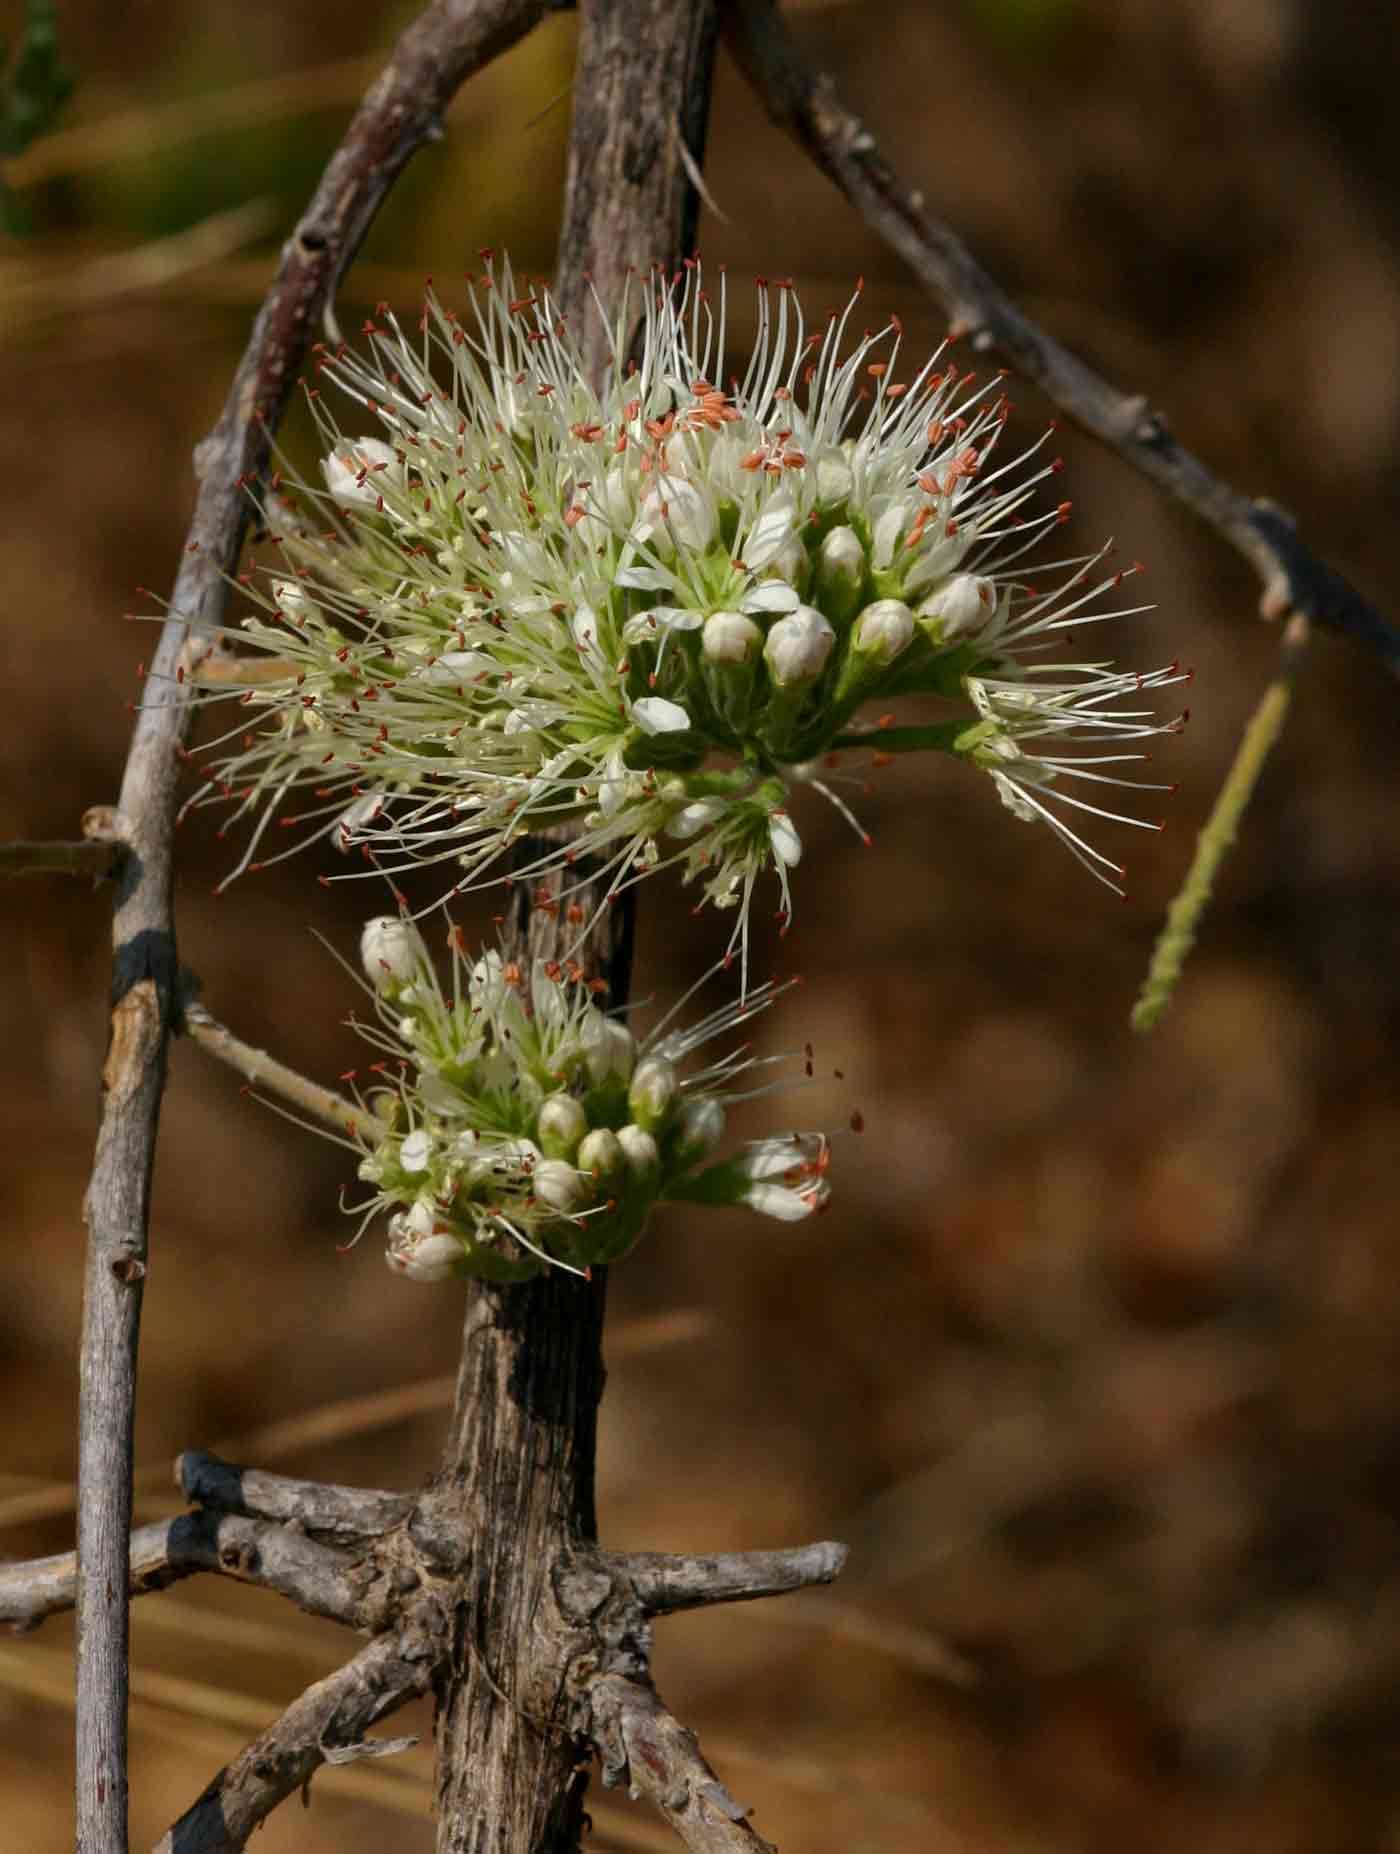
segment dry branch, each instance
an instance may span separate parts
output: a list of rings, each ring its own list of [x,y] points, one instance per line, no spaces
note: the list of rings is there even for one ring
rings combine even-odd
[[[361,1541],[382,1535],[406,1520],[414,1504],[414,1496],[375,1489],[360,1489],[304,1480],[236,1466],[209,1453],[192,1449],[178,1457],[175,1476],[187,1498],[196,1505],[299,1525],[311,1534]]]
[[[693,1854],[775,1854],[772,1846],[748,1823],[749,1810],[734,1799],[701,1754],[695,1735],[672,1716],[648,1682],[610,1674],[597,1680],[590,1689],[595,1734],[603,1755],[603,1783],[610,1787],[626,1782],[633,1796],[647,1796]]]
[[[189,535],[130,746],[118,804],[128,832],[114,916],[113,1010],[103,1113],[85,1209],[89,1232],[81,1358],[77,1733],[77,1844],[81,1854],[124,1854],[127,1847],[126,1715],[128,1634],[126,1590],[136,1359],[152,1165],[169,1030],[177,1012],[177,969],[172,910],[171,842],[179,758],[189,727],[191,674],[210,649],[250,511],[246,484],[259,476],[290,387],[337,282],[394,179],[417,148],[434,133],[440,111],[464,77],[522,35],[541,15],[545,0],[437,0],[405,31],[354,119],[284,251],[279,273],[263,304],[218,424],[195,454],[199,490]]]
[[[367,1731],[386,1715],[427,1690],[437,1652],[437,1631],[414,1620],[375,1640],[337,1672],[307,1689],[215,1779],[156,1845],[155,1854],[234,1854],[282,1801],[304,1787],[322,1765],[364,1744]]]
[[[271,1522],[227,1513],[188,1513],[138,1529],[130,1536],[128,1593],[136,1598],[200,1572],[214,1572],[276,1592],[310,1613],[342,1621],[357,1621],[365,1605],[362,1581],[352,1576],[353,1560],[297,1531]],[[0,1567],[0,1621],[23,1630],[73,1606],[78,1583],[76,1552]]]
[[[845,1545],[829,1541],[798,1548],[709,1555],[677,1555],[657,1553],[602,1554],[602,1562],[626,1576],[646,1616],[651,1617],[722,1603],[752,1601],[834,1581],[843,1567],[849,1552]]]
[[[945,310],[955,333],[969,338],[977,351],[995,350],[1021,375],[1039,387],[1060,410],[1178,501],[1191,508],[1249,562],[1262,582],[1261,612],[1275,619],[1295,610],[1360,645],[1400,675],[1400,630],[1300,539],[1292,518],[1276,505],[1236,492],[1172,437],[1164,417],[1141,396],[1122,392],[1035,325],[983,269],[948,225],[928,212],[921,197],[893,172],[869,129],[839,99],[829,78],[806,69],[773,0],[725,0],[726,40],[771,118],[803,147],[878,235],[896,252]]]

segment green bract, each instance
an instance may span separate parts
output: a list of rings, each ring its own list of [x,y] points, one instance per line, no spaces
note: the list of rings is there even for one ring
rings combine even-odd
[[[790,1134],[749,1144],[733,1159],[711,1162],[738,1079],[758,1064],[740,1048],[687,1074],[684,1065],[694,1050],[767,1007],[779,990],[768,983],[684,1030],[662,1025],[644,1041],[597,1009],[587,986],[541,964],[527,978],[492,950],[472,962],[452,935],[452,985],[442,986],[417,929],[404,919],[381,918],[366,926],[361,953],[375,993],[378,1024],[360,1027],[382,1055],[373,1067],[383,1082],[367,1101],[380,1130],[367,1138],[358,1174],[374,1191],[362,1219],[390,1210],[388,1264],[399,1273],[429,1281],[473,1274],[495,1280],[523,1279],[550,1263],[579,1271],[620,1258],[636,1244],[656,1203],[666,1198],[745,1206],[791,1221],[808,1215],[826,1203],[826,1140],[819,1134]]]
[[[1175,665],[1138,676],[1095,662],[1044,662],[1061,631],[1119,614],[1099,607],[1124,576],[1100,571],[1103,554],[1053,564],[1045,591],[1031,588],[1015,564],[1069,509],[1022,514],[1053,462],[1027,476],[989,463],[1009,409],[997,379],[981,385],[939,356],[899,383],[899,325],[846,341],[857,299],[811,336],[789,289],[759,292],[759,339],[744,376],[723,387],[724,302],[713,313],[697,269],[642,285],[640,360],[628,361],[636,301],[618,307],[609,379],[592,389],[547,294],[488,268],[463,323],[430,296],[415,339],[387,315],[369,331],[369,352],[326,354],[321,369],[379,433],[345,438],[319,394],[312,399],[327,445],[324,491],[300,484],[273,520],[281,567],[248,583],[261,609],[238,634],[265,656],[232,677],[262,726],[237,736],[209,789],[261,817],[244,866],[292,789],[314,794],[300,819],[391,872],[431,860],[450,864],[454,891],[492,876],[503,850],[535,827],[576,824],[568,853],[601,857],[616,888],[671,860],[718,906],[739,908],[738,941],[759,872],[775,869],[785,912],[801,839],[785,811],[793,783],[814,783],[812,765],[844,747],[937,748],[987,770],[1017,816],[1043,818],[1097,874],[1117,870],[1070,827],[1065,810],[1110,816],[1068,788],[1121,784],[1122,744],[1171,728],[1136,703],[1142,692],[1184,679]],[[862,709],[912,695],[940,704],[926,726],[861,728]],[[542,847],[535,874],[566,853]]]

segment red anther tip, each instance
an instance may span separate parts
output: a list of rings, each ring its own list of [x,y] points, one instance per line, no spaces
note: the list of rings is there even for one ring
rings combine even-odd
[[[863,1114],[857,1109],[850,1114],[849,1125],[851,1131],[858,1134],[865,1130],[865,1120]]]

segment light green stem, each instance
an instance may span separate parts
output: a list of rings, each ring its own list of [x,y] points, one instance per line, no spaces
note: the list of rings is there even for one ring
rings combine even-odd
[[[1282,731],[1291,698],[1293,682],[1307,634],[1305,622],[1295,617],[1285,631],[1282,662],[1275,680],[1269,685],[1251,718],[1212,812],[1199,836],[1190,869],[1170,909],[1155,946],[1148,972],[1130,1017],[1133,1029],[1143,1034],[1153,1029],[1167,1007],[1195,939],[1200,918],[1209,900],[1222,859],[1236,839],[1239,824],[1269,756]]]

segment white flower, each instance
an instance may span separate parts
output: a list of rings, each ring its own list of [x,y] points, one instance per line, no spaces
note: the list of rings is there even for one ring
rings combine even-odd
[[[341,442],[322,462],[323,475],[333,500],[346,509],[364,508],[375,509],[381,504],[384,479],[390,479],[398,461],[392,446],[375,437],[362,437],[350,443]]]
[[[595,854],[617,888],[672,860],[713,905],[737,910],[731,945],[744,946],[754,887],[787,839],[766,824],[796,782],[843,803],[800,769],[870,740],[884,752],[933,748],[990,771],[996,755],[978,721],[1013,727],[1011,684],[1044,676],[1062,635],[1115,616],[1121,580],[1097,555],[1050,567],[1039,590],[1022,564],[1070,505],[1030,506],[1059,462],[992,465],[1010,409],[995,377],[979,385],[941,353],[904,370],[897,323],[848,341],[860,298],[811,335],[790,288],[760,291],[756,349],[737,371],[725,358],[725,283],[709,297],[694,266],[677,287],[654,275],[608,311],[612,361],[595,391],[550,297],[499,267],[477,282],[461,320],[430,295],[412,333],[385,315],[362,353],[342,351],[324,362],[323,380],[379,419],[379,436],[342,434],[327,390],[314,400],[335,524],[328,533],[322,492],[291,485],[292,504],[275,512],[275,566],[250,586],[258,612],[229,634],[264,657],[231,692],[267,724],[226,731],[204,799],[228,798],[260,820],[239,868],[255,862],[269,813],[285,806],[345,850],[374,850],[367,871],[450,864],[455,889],[500,879],[507,851],[538,825],[555,845],[534,867]],[[1139,739],[1174,727],[1133,707],[1127,736],[1107,685],[1076,705],[1075,741]],[[897,697],[960,704],[963,718],[893,728],[883,745],[861,730],[860,709]],[[1070,736],[1057,724],[1055,783],[1107,777],[1094,753],[1059,756]],[[1160,670],[1117,678],[1123,700],[1176,679]],[[679,820],[685,850],[668,858],[658,846]]]
[[[371,983],[380,991],[390,985],[410,982],[429,959],[419,930],[408,919],[386,916],[368,920],[361,934],[360,948],[362,964]]]

